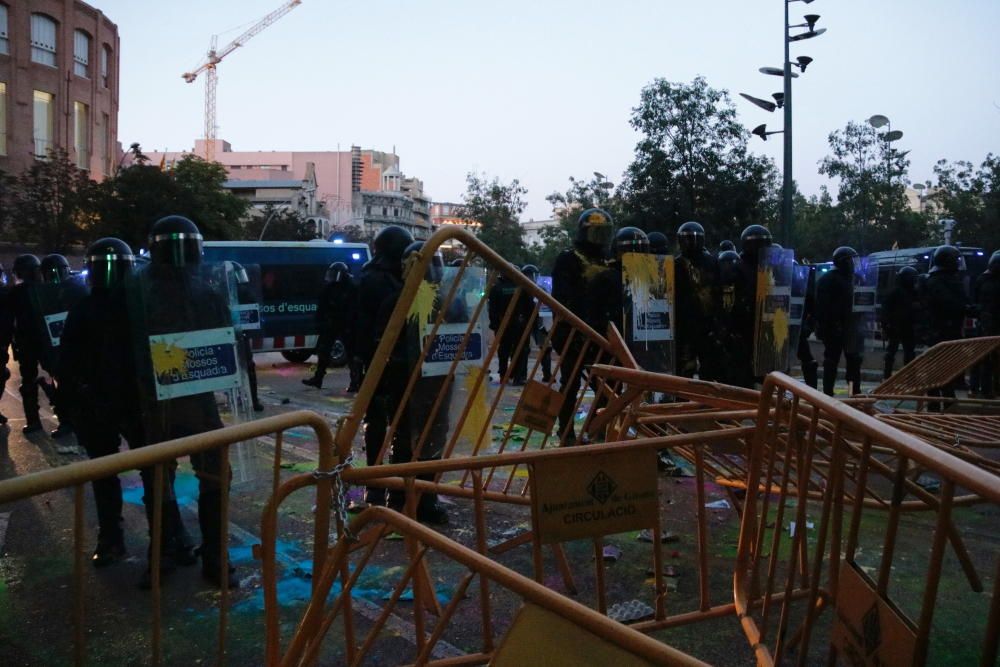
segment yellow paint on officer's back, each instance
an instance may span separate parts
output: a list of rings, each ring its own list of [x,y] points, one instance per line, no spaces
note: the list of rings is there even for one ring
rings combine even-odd
[[[779,351],[783,350],[788,337],[789,323],[788,313],[782,308],[777,308],[773,314],[772,330],[774,337],[774,349]]]
[[[187,366],[188,355],[186,349],[164,342],[153,342],[150,346],[150,350],[154,373],[158,376],[175,373],[181,375],[185,375]]]
[[[408,319],[419,324],[423,324],[432,322],[437,296],[437,286],[426,280],[422,280],[410,308],[408,315]]]
[[[758,269],[757,276],[757,281],[755,299],[757,303],[763,303],[766,299],[771,290],[770,288],[774,286],[775,282],[771,268]]]
[[[483,381],[477,383],[478,379],[488,370],[476,367],[468,367],[468,372],[464,378],[464,386],[469,395],[469,410],[461,431],[461,438],[472,444],[477,451],[482,444],[490,439],[493,435],[485,427],[487,420],[487,402],[486,391],[487,377],[483,377]]]

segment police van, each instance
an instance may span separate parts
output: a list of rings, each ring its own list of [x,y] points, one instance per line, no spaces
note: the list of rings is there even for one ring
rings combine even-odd
[[[250,338],[255,352],[279,351],[289,361],[303,363],[312,355],[319,334],[316,317],[326,271],[331,263],[342,262],[348,265],[353,276],[358,277],[362,266],[372,258],[367,244],[317,239],[305,242],[256,241],[213,241],[204,243],[204,257],[207,262],[235,261],[244,266],[250,278],[252,288],[260,300],[260,329]],[[347,361],[342,344],[336,344],[331,361],[333,365],[343,365]],[[354,317],[349,312],[344,317]]]

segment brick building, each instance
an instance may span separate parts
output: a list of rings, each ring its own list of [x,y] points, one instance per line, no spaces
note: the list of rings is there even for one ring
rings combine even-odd
[[[119,41],[117,26],[97,9],[77,0],[18,0],[0,4],[0,169],[12,174],[19,174],[38,156],[44,156],[48,150],[60,147],[68,151],[70,159],[98,180],[113,172],[118,158],[117,130],[119,99],[118,85]]]

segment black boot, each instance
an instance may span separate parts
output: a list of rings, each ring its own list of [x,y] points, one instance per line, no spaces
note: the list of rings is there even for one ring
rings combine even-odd
[[[804,382],[813,389],[816,389],[818,385],[818,365],[816,361],[804,363],[802,369]]]
[[[106,567],[122,560],[127,554],[123,538],[120,532],[119,534],[110,536],[99,535],[98,542],[92,557],[92,564],[97,568],[101,568]]]
[[[302,379],[301,382],[305,385],[314,387],[318,389],[322,389],[323,379],[323,375],[316,374],[310,378]]]
[[[830,368],[824,365],[823,386],[823,392],[829,396],[833,396],[837,377],[836,368]]]

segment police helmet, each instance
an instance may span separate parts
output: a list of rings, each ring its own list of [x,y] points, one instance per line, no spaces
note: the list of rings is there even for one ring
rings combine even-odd
[[[741,256],[734,250],[724,250],[718,257],[720,276],[724,282],[730,282],[736,278],[738,268],[741,262]]]
[[[961,253],[956,247],[949,245],[941,245],[934,251],[931,263],[931,267],[929,273],[935,273],[940,271],[955,272],[961,269],[962,261]]]
[[[598,251],[607,251],[614,235],[614,226],[611,216],[605,211],[599,208],[592,208],[584,211],[579,215],[577,229],[576,244]]]
[[[203,237],[195,223],[186,217],[176,215],[172,215],[159,219],[153,226],[149,235],[149,248],[151,260],[154,265],[181,267],[200,264],[202,259]]]
[[[669,242],[667,236],[660,231],[648,233],[648,238],[650,246],[650,252],[653,254],[663,255],[668,253]]]
[[[754,224],[745,228],[741,234],[741,250],[743,255],[755,262],[760,249],[772,246],[773,239],[769,230],[762,225]]]
[[[410,232],[399,226],[391,225],[382,229],[375,238],[373,243],[374,249],[374,254],[390,263],[398,263],[402,260],[404,253],[415,242]]]
[[[401,259],[403,277],[406,278],[410,269],[417,264],[420,258],[420,254],[424,245],[424,241],[416,241],[411,243],[404,249]],[[427,268],[425,277],[427,281],[434,283],[440,283],[443,277],[444,262],[442,253],[438,251],[434,253],[431,261]]]
[[[615,253],[618,257],[627,252],[644,253],[648,253],[650,249],[650,244],[647,235],[641,230],[635,227],[625,227],[616,232],[614,239]]]
[[[450,262],[449,266],[454,267],[460,267],[464,264],[464,259],[462,258],[456,258]]]
[[[693,221],[689,221],[682,224],[678,229],[676,235],[678,245],[682,255],[689,257],[696,256],[702,253],[705,247],[705,232],[704,228],[700,223]]]
[[[37,282],[40,278],[40,261],[36,256],[29,254],[24,254],[15,258],[13,266],[13,271],[16,278],[23,282]]]
[[[990,258],[988,264],[988,269],[991,273],[996,272],[1000,272],[1000,250],[993,252]]]
[[[130,247],[122,240],[111,237],[106,237],[94,242],[87,248],[85,260],[85,267],[87,271],[87,281],[92,290],[109,290],[118,285],[132,272],[135,264],[135,258]]]
[[[540,275],[540,271],[538,267],[532,264],[526,264],[521,267],[521,272],[527,277],[534,282],[537,281],[538,276]]]
[[[834,252],[832,256],[832,261],[836,269],[847,272],[853,272],[855,260],[859,255],[856,250],[848,246],[840,246]]]
[[[350,269],[346,263],[342,262],[334,262],[329,265],[325,275],[325,281],[328,283],[338,283],[348,281],[352,275]]]
[[[916,284],[918,273],[914,267],[910,266],[904,266],[898,270],[896,274],[897,280],[901,285],[907,288],[913,288]]]
[[[53,253],[46,256],[41,260],[40,267],[41,277],[43,282],[49,284],[58,284],[66,281],[71,274],[71,268],[69,263],[65,256],[57,253]]]
[[[726,251],[735,251],[735,244],[730,240],[724,240],[719,243],[718,250],[720,254]]]

